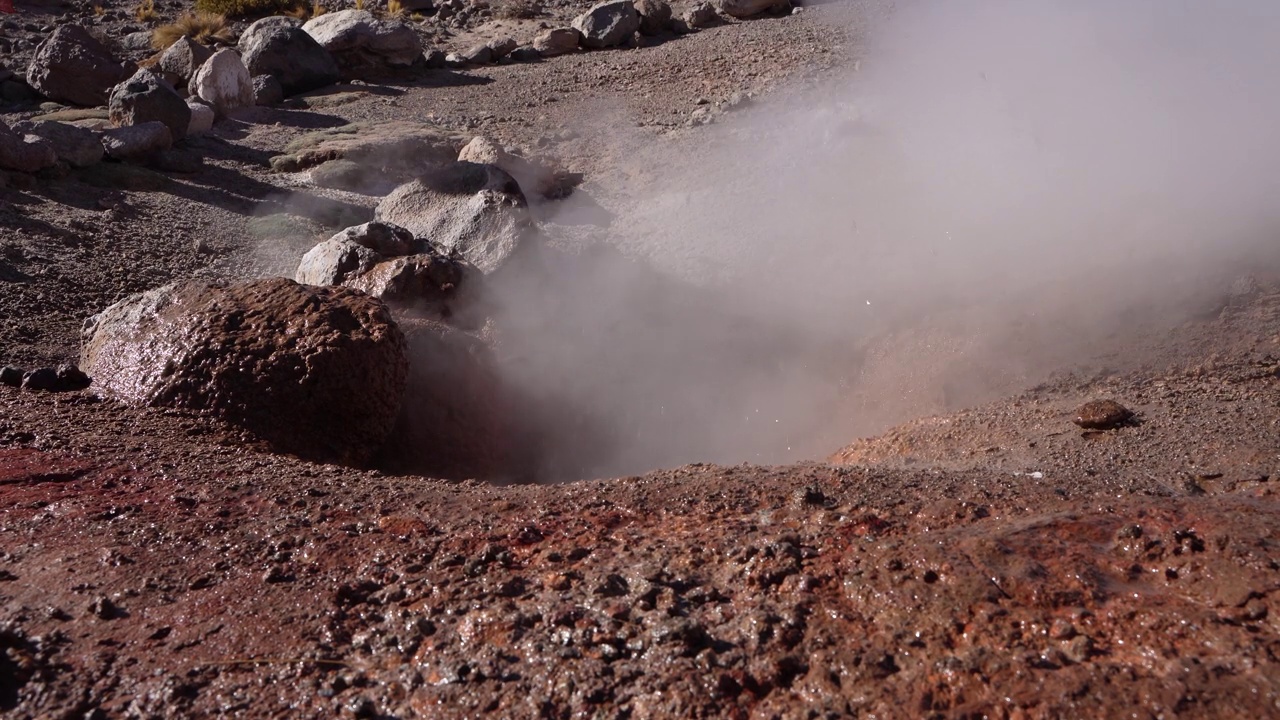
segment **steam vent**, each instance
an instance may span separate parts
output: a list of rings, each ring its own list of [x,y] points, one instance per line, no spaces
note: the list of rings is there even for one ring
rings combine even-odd
[[[895,2],[888,0],[428,0],[0,2],[0,718],[178,718],[836,719],[1270,718],[1280,716],[1280,187],[1279,10],[1266,0],[1225,3]]]

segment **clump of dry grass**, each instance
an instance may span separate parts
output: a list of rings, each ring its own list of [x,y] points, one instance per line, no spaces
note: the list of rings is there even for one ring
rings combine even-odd
[[[308,7],[305,2],[283,12],[284,15],[303,21],[326,14],[329,10],[321,3],[317,1]]]
[[[92,10],[95,16],[101,17],[101,16],[105,15],[105,7],[99,4],[92,5]]]
[[[299,0],[196,0],[195,7],[197,11],[222,15],[228,18],[250,16],[266,16],[280,14],[293,10],[300,5]]]
[[[402,17],[405,13],[405,8],[402,0],[387,0],[386,13],[387,17]]]
[[[232,39],[232,32],[225,15],[201,11],[187,13],[181,16],[173,23],[156,28],[152,34],[152,45],[155,49],[163,51],[183,36],[189,37],[197,43],[208,45],[218,42],[230,43]]]
[[[143,0],[135,7],[134,14],[136,21],[141,22],[149,22],[158,19],[158,14],[155,7],[155,0]]]

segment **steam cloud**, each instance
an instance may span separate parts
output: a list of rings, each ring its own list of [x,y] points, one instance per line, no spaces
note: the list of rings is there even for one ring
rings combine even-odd
[[[819,457],[860,433],[874,432],[918,414],[938,412],[1017,390],[1055,367],[1088,358],[1104,336],[1176,320],[1245,269],[1276,268],[1280,202],[1280,86],[1280,4],[1264,0],[1126,0],[991,0],[904,3],[871,29],[869,50],[859,70],[815,91],[784,93],[775,102],[696,133],[682,147],[656,142],[629,157],[649,181],[605,180],[591,191],[616,214],[607,242],[644,263],[625,263],[587,253],[535,280],[506,285],[504,371],[514,386],[565,409],[544,419],[561,450],[545,472],[552,477],[631,473],[693,461],[770,462]]]

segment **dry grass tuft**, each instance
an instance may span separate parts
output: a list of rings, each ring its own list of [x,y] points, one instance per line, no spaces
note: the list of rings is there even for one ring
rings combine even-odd
[[[402,17],[405,13],[405,9],[402,0],[387,0],[386,15],[389,17]]]
[[[134,13],[135,20],[139,22],[150,22],[158,19],[158,13],[157,13],[154,0],[142,0],[139,5],[135,8]]]
[[[156,28],[152,34],[152,45],[155,49],[163,51],[169,47],[181,37],[186,36],[198,43],[208,45],[218,42],[230,43],[232,39],[232,32],[225,16],[221,14],[200,11],[193,13],[187,13],[181,16],[173,23]]]
[[[300,4],[283,12],[284,15],[304,21],[323,15],[327,12],[327,8],[321,3],[316,1],[309,7],[304,4]]]
[[[194,8],[198,11],[217,14],[230,18],[254,16],[259,17],[282,14],[295,9],[301,4],[299,0],[196,0]]]

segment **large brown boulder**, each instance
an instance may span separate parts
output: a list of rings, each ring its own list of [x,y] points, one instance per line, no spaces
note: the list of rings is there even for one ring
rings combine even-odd
[[[134,69],[118,61],[106,47],[81,26],[69,24],[58,26],[37,48],[28,69],[27,80],[31,87],[52,100],[83,106],[97,106],[106,104],[111,88],[129,78]]]
[[[86,321],[80,366],[94,378],[94,386],[130,404],[202,411],[246,429],[278,450],[321,461],[362,464],[377,452],[392,430],[400,409],[408,372],[405,337],[381,302],[350,289],[303,286],[281,277],[234,284],[221,284],[197,280],[181,282],[127,298]]]

